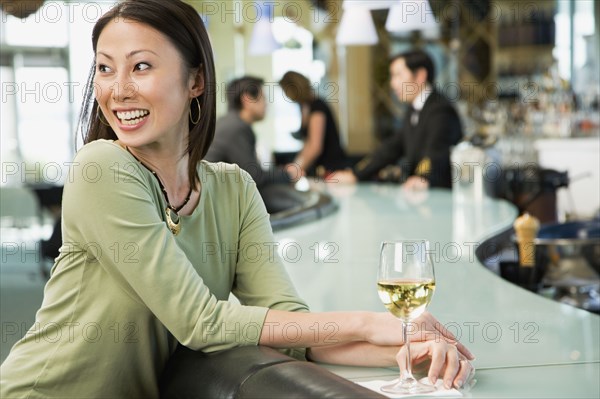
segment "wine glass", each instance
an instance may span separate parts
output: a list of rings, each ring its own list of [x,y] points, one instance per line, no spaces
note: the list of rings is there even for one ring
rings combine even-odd
[[[397,242],[383,242],[381,248],[377,285],[379,296],[387,310],[402,321],[402,327],[403,341],[407,351],[406,371],[401,372],[400,379],[389,385],[382,386],[381,391],[398,394],[418,394],[432,392],[437,389],[433,386],[420,383],[412,375],[409,339],[407,331],[410,322],[422,314],[432,298],[435,287],[434,270],[429,251],[429,242],[425,240],[408,240]]]

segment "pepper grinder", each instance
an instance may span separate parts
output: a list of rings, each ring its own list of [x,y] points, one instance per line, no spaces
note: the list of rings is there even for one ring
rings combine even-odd
[[[516,219],[513,226],[515,230],[517,243],[519,248],[519,253],[520,265],[523,267],[531,267],[535,266],[535,239],[539,230],[540,226],[539,220],[535,217],[526,212],[521,216]]]
[[[539,220],[535,217],[526,212],[521,216],[516,219],[513,225],[516,235],[516,239],[519,250],[519,262],[520,268],[519,275],[520,285],[535,292],[536,287],[535,278],[535,240],[540,227]]]

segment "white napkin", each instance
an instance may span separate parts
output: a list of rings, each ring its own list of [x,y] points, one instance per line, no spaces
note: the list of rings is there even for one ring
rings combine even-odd
[[[442,379],[438,379],[435,385],[437,389],[436,391],[430,393],[420,394],[391,394],[380,390],[381,386],[391,383],[391,381],[377,380],[355,382],[358,384],[381,394],[390,398],[404,398],[416,396],[445,397],[463,397],[462,393],[456,389],[448,389],[444,388]],[[427,376],[418,381],[427,385],[431,385],[431,384]]]

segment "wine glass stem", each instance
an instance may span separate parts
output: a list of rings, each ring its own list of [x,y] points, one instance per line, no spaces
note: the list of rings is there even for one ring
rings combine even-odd
[[[403,320],[402,324],[402,328],[403,340],[406,350],[406,367],[405,371],[401,374],[401,381],[405,381],[414,380],[412,373],[411,361],[410,342],[408,332],[409,322]]]

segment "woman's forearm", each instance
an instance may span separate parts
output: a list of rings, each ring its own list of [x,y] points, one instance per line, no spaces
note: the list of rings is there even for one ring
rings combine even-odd
[[[358,341],[368,341],[370,337],[369,327],[374,321],[375,315],[368,312],[338,312],[316,313],[287,312],[270,309],[267,314],[261,333],[259,344],[277,348],[308,347],[315,347],[327,345],[334,345]]]
[[[322,112],[317,112],[310,115],[308,127],[307,139],[303,148],[296,160],[296,162],[301,169],[305,171],[310,168],[322,152],[325,134],[326,122],[326,115]]]
[[[400,348],[399,346],[379,346],[364,342],[352,342],[344,344],[307,348],[307,358],[312,361],[333,364],[340,364],[353,366],[376,367],[389,367],[397,365],[396,356]]]
[[[360,341],[383,347],[398,347],[403,345],[402,330],[402,324],[399,319],[387,312],[332,312],[316,313],[288,312],[270,309],[267,313],[258,344],[279,348],[292,348],[297,347],[312,348],[344,344]],[[474,355],[463,345],[436,319],[430,313],[426,312],[410,324],[413,326],[409,332],[411,342],[420,342],[429,341],[437,343],[447,343],[455,347],[464,358],[471,360],[475,359]]]
[[[307,142],[301,151],[296,158],[294,163],[301,169],[305,171],[311,167],[320,154],[321,150],[311,143]]]

